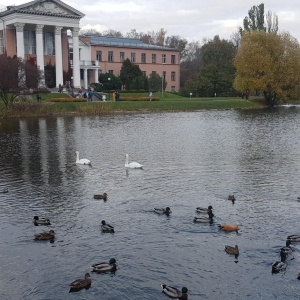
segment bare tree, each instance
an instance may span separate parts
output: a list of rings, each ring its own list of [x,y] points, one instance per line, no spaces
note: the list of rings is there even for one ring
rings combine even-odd
[[[5,54],[1,54],[0,57],[0,98],[4,103],[6,107],[10,104],[14,103],[15,99],[19,96],[20,93],[28,88],[37,88],[39,82],[41,78],[41,73],[36,66],[29,62],[25,62],[21,59],[15,56],[12,58]]]

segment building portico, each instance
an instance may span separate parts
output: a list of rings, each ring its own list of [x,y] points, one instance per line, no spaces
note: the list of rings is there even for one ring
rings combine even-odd
[[[72,33],[73,53],[73,83],[74,87],[80,87],[79,41],[78,36],[80,19],[85,15],[61,1],[57,0],[36,0],[17,6],[8,6],[5,11],[0,12],[0,17],[2,21],[0,24],[0,51],[12,57],[16,56],[26,60],[30,59],[35,61],[40,70],[44,72],[44,66],[48,64],[55,65],[56,73],[56,87],[64,84],[63,79],[63,71],[67,72],[69,67],[67,30]]]

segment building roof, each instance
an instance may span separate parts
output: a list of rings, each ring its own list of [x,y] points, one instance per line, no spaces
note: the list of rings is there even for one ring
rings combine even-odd
[[[90,45],[109,46],[128,48],[135,48],[144,49],[155,50],[174,51],[179,51],[178,49],[160,46],[149,44],[143,43],[140,39],[136,38],[128,38],[109,36],[86,35],[85,35],[83,36],[85,37],[89,37],[90,39]]]
[[[79,19],[85,16],[84,14],[65,3],[59,0],[35,0],[19,5],[11,5],[6,7],[6,9],[0,11],[0,16],[4,16],[16,13],[23,14],[43,15],[46,16],[61,17]]]

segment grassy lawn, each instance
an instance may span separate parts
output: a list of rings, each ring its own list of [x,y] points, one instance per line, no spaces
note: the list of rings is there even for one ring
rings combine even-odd
[[[73,113],[79,115],[107,114],[125,112],[164,112],[187,111],[205,110],[214,109],[234,109],[257,108],[265,107],[262,101],[255,99],[247,101],[240,98],[221,98],[217,97],[211,98],[187,98],[172,94],[173,93],[164,93],[161,99],[161,93],[154,93],[152,97],[160,97],[161,101],[122,101],[122,98],[136,96],[146,97],[147,93],[121,93],[121,102],[115,102],[110,101],[102,102],[94,102],[90,103],[84,102],[51,102],[51,98],[58,98],[67,97],[69,96],[57,93],[53,93],[49,94],[41,94],[42,102],[37,104],[35,96],[32,103],[28,102],[24,102],[15,104],[5,111],[4,103],[0,103],[1,115],[3,117],[18,117],[43,116],[65,114]]]

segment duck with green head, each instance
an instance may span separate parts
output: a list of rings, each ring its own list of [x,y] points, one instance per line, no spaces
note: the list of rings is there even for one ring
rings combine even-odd
[[[106,223],[106,221],[102,220],[101,225],[101,229],[103,233],[114,233],[115,231],[114,232],[114,227],[109,224]]]
[[[34,216],[33,221],[34,225],[37,226],[46,226],[51,225],[50,221],[49,219],[37,216]]]
[[[116,258],[111,258],[108,263],[106,262],[97,263],[92,265],[91,267],[93,268],[92,272],[100,273],[111,272],[115,272],[117,269],[117,263],[115,259]]]
[[[165,207],[167,208],[154,208],[154,211],[158,214],[164,214],[168,216],[171,215],[169,214],[173,212],[171,211],[170,207]]]
[[[163,290],[161,291],[169,297],[174,299],[187,300],[188,298],[188,289],[185,287],[183,287],[181,291],[178,289],[174,287],[166,285],[167,284],[162,284],[161,286]]]

